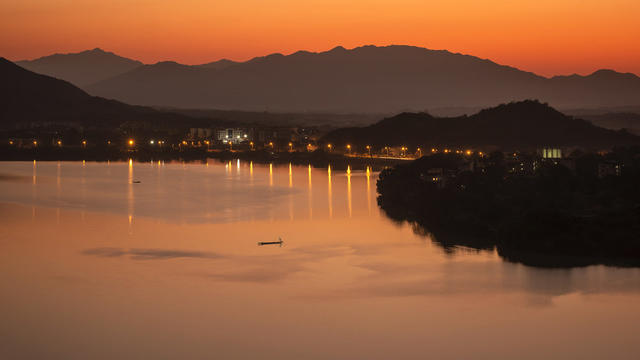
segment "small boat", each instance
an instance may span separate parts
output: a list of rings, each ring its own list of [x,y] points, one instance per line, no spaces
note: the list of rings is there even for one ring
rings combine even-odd
[[[139,180],[133,180],[132,183],[137,184],[142,182]]]
[[[283,244],[283,241],[279,236],[278,241],[272,241],[262,242],[258,242],[258,246],[271,245],[279,245],[281,248]]]

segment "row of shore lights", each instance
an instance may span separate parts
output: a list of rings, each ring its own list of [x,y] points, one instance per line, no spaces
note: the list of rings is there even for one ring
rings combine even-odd
[[[451,150],[445,148],[442,153],[453,153],[469,155],[473,154],[473,150],[468,150],[464,151],[460,150]],[[154,140],[150,140],[149,145],[164,145],[166,141],[160,140],[158,141]],[[402,145],[401,150],[402,154],[404,154],[408,151],[408,147]],[[132,139],[128,139],[128,146],[134,146],[136,142]],[[346,148],[349,153],[351,153],[352,146],[347,143]],[[371,145],[366,145],[365,147],[369,153],[369,156],[371,153]],[[289,150],[293,150],[293,142],[288,142]],[[327,147],[330,152],[333,148],[333,145],[329,143]],[[82,146],[86,148],[87,140],[82,140]],[[422,156],[422,150],[419,146],[416,151]],[[252,140],[249,144],[252,150],[254,149],[254,143]],[[391,147],[385,146],[383,149],[388,153]],[[437,153],[438,149],[432,147],[431,152],[433,153]],[[57,139],[57,145],[62,147],[62,141]],[[274,148],[274,142],[268,142],[269,147]],[[38,145],[38,141],[34,140],[32,145],[37,146]],[[207,145],[211,145],[209,140],[203,141]],[[13,146],[14,141],[10,139],[9,144]],[[188,145],[187,141],[182,141],[182,145]],[[307,144],[307,150],[311,149],[311,144]],[[232,141],[228,141],[229,146],[232,147]],[[483,152],[478,152],[478,155],[483,156]],[[112,144],[109,139],[106,144]]]
[[[475,153],[471,150],[465,150],[467,151],[460,150],[456,150],[444,149],[442,153],[449,153],[464,154],[469,156]],[[401,151],[404,155],[409,148],[405,146],[401,146]],[[351,153],[352,146],[349,144],[346,145],[346,150]],[[436,148],[431,148],[431,153],[437,153],[440,151]],[[371,151],[371,147],[370,144],[365,146],[370,155]],[[333,148],[333,145],[329,143],[327,147],[330,152]],[[419,146],[416,150],[422,156],[422,150]],[[391,148],[387,146],[383,148],[387,153]],[[482,156],[485,154],[480,151],[478,155]]]
[[[160,145],[164,145],[166,141],[160,140],[158,141],[154,140],[150,140],[148,144],[153,145],[157,144]],[[130,147],[135,145],[135,141],[133,139],[129,139],[127,143]],[[88,143],[87,140],[82,140],[80,144],[84,147],[86,147]],[[57,140],[56,143],[57,146],[62,146],[62,140]],[[36,146],[39,144],[37,140],[33,140],[33,145]],[[13,140],[9,140],[9,145],[14,145],[15,143]],[[109,139],[106,144],[111,145],[111,141]]]

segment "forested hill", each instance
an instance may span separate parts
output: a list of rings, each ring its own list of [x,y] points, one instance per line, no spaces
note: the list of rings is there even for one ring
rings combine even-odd
[[[450,146],[471,147],[494,146],[500,148],[529,149],[544,146],[579,146],[589,148],[598,148],[640,143],[640,137],[621,131],[614,131],[598,127],[587,121],[567,116],[547,105],[534,100],[528,100],[501,105],[483,110],[474,115],[448,118],[437,118],[425,113],[404,113],[388,118],[368,127],[338,129],[328,134],[321,140],[325,143],[331,143],[338,145],[353,144],[357,146],[371,145],[375,147],[392,146]]]

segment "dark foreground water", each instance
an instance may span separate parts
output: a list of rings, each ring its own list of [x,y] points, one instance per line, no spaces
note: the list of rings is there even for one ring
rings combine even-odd
[[[211,161],[207,164],[6,162],[0,164],[0,359],[636,359],[640,351],[640,269],[596,266],[570,269],[540,269],[502,261],[495,252],[466,250],[446,251],[425,237],[414,234],[409,225],[398,225],[385,218],[375,203],[375,173],[335,171],[305,167],[257,165],[238,161],[223,163]],[[258,241],[274,241],[281,236],[285,246],[257,246]]]

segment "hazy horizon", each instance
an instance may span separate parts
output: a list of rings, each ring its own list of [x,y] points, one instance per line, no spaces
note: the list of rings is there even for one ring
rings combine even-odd
[[[317,54],[329,52],[333,49],[341,47],[350,50],[370,46],[374,46],[380,48],[392,46],[405,46],[437,51],[445,51],[449,53],[475,57],[482,60],[487,60],[500,65],[512,67],[525,72],[529,72],[547,78],[552,78],[558,76],[570,76],[574,75],[587,76],[601,70],[611,70],[620,73],[630,73],[640,78],[640,72],[624,71],[611,67],[605,66],[582,72],[576,72],[554,73],[546,74],[519,67],[513,64],[506,63],[502,63],[491,58],[486,58],[469,53],[458,52],[447,49],[436,49],[418,45],[394,43],[381,45],[375,44],[364,44],[348,47],[339,44],[326,49],[315,50],[301,49],[288,52],[278,51],[262,54],[258,54],[249,58],[235,59],[227,57],[222,57],[195,63],[187,63],[179,61],[174,58],[166,58],[148,62],[137,58],[124,55],[116,51],[97,46],[70,52],[58,51],[29,58],[12,58],[8,57],[7,59],[15,63],[21,62],[34,61],[44,58],[56,55],[76,55],[82,53],[98,50],[131,60],[140,62],[144,65],[154,65],[166,62],[174,62],[182,65],[193,66],[205,65],[211,63],[222,61],[230,61],[240,63],[248,62],[257,58],[262,58],[274,55],[281,55],[288,56],[300,52],[307,52]]]

